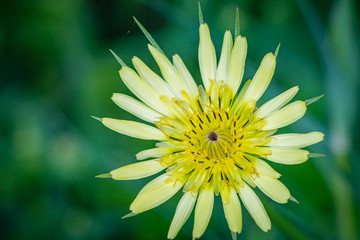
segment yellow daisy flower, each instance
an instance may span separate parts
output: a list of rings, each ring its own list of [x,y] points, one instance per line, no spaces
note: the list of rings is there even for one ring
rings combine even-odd
[[[286,126],[298,120],[305,114],[307,105],[318,98],[305,101],[297,101],[287,104],[300,89],[296,86],[282,93],[259,107],[256,104],[267,88],[274,74],[277,52],[266,54],[252,80],[247,80],[238,93],[242,81],[247,50],[247,39],[239,34],[238,16],[234,40],[229,30],[225,32],[220,58],[218,62],[208,26],[200,17],[200,39],[198,56],[203,86],[198,87],[179,55],[174,55],[172,64],[145,29],[136,21],[151,42],[148,47],[160,69],[162,77],[155,73],[136,56],[132,60],[136,71],[127,66],[116,54],[115,56],[122,65],[120,76],[125,84],[139,100],[116,92],[111,99],[120,107],[150,124],[107,118],[98,119],[107,127],[115,131],[132,137],[149,140],[158,140],[156,147],[139,152],[136,157],[140,162],[121,167],[98,177],[110,177],[116,180],[126,180],[144,178],[165,170],[165,172],[147,184],[139,193],[129,208],[131,213],[124,217],[132,216],[154,208],[168,200],[182,188],[183,194],[175,212],[168,234],[169,239],[175,238],[195,207],[193,234],[194,239],[201,238],[211,218],[215,194],[221,196],[225,216],[234,239],[242,229],[241,201],[260,229],[266,232],[271,228],[271,223],[262,203],[252,189],[256,187],[276,202],[285,203],[290,199],[294,200],[285,185],[278,180],[281,175],[272,168],[267,161],[285,164],[299,164],[304,162],[311,156],[308,150],[300,149],[321,141],[324,135],[320,132],[280,134],[274,135],[278,129]]]

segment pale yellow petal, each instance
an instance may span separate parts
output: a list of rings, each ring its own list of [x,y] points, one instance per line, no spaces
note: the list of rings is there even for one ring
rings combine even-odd
[[[234,95],[235,95],[242,81],[244,70],[245,63],[247,52],[247,41],[245,37],[238,36],[235,40],[234,46],[232,50],[230,62],[228,78],[227,79],[227,83],[232,90]]]
[[[268,86],[273,76],[275,70],[276,62],[276,58],[272,53],[268,53],[263,59],[256,73],[255,74],[246,94],[245,98],[248,100],[253,100],[257,101],[263,94]]]
[[[244,102],[244,97],[251,82],[251,80],[247,80],[249,81],[246,81],[236,99],[230,110],[230,113],[236,114],[239,109],[240,109]]]
[[[144,139],[149,140],[166,140],[167,138],[159,129],[140,123],[132,121],[114,119],[110,118],[102,118],[101,121],[104,125],[110,129],[120,133],[126,135],[136,138]]]
[[[155,88],[157,92],[161,95],[166,95],[170,97],[175,97],[175,95],[171,91],[167,83],[159,76],[155,73],[143,62],[138,58],[137,57],[133,57],[132,61],[134,66],[142,79]]]
[[[150,176],[159,172],[165,168],[165,167],[160,164],[158,160],[148,160],[150,161],[146,161],[138,163],[130,164],[112,171],[110,173],[113,179],[118,180],[129,180],[142,178]]]
[[[217,69],[216,81],[219,82],[223,81],[226,82],[230,64],[231,51],[233,46],[233,43],[232,36],[230,31],[226,31],[224,36],[221,54],[219,62]]]
[[[219,94],[220,100],[220,105],[222,109],[228,109],[230,106],[232,102],[233,98],[233,94],[231,89],[226,85],[221,85]]]
[[[242,215],[240,202],[235,190],[231,187],[229,190],[229,203],[226,204],[223,199],[223,205],[225,217],[228,223],[229,227],[229,228],[232,232],[239,233],[242,231]]]
[[[255,178],[255,182],[258,188],[273,200],[279,203],[287,203],[291,196],[289,191],[285,185],[278,180],[270,177],[265,176],[260,174],[260,175]]]
[[[251,155],[249,155],[245,154],[246,158],[250,160],[254,165],[255,168],[257,173],[264,175],[275,178],[278,178],[282,175],[277,172],[268,164],[266,162]]]
[[[154,123],[160,119],[163,115],[160,113],[154,110],[143,103],[131,97],[124,94],[116,93],[114,93],[111,99],[120,107],[125,110],[134,115],[144,120],[149,122]]]
[[[239,187],[239,194],[242,201],[245,207],[252,217],[256,223],[263,231],[267,232],[271,227],[271,223],[263,205],[260,200],[252,189],[246,184],[244,184],[243,187]]]
[[[176,151],[180,149],[177,148],[161,147],[156,147],[158,148],[147,149],[142,151],[135,155],[138,160],[143,160],[149,158],[159,158],[164,156],[168,154]]]
[[[174,181],[166,182],[167,178],[164,178],[163,181],[159,181],[156,185],[153,184],[149,187],[145,186],[146,190],[140,192],[131,205],[130,210],[134,213],[140,213],[149,210],[158,206],[166,201],[172,197],[183,185],[182,181],[178,181],[172,182]]]
[[[199,88],[199,97],[200,101],[203,106],[209,106],[210,103],[209,98],[209,97],[206,91],[202,85],[200,85]],[[208,108],[205,108],[204,111],[209,111]]]
[[[162,102],[177,119],[177,120],[181,120],[184,123],[189,123],[188,117],[186,113],[181,107],[182,106],[178,105],[174,99],[170,99],[170,98],[166,96],[159,97]]]
[[[184,83],[185,90],[193,100],[195,100],[198,94],[198,88],[192,76],[183,62],[179,55],[175,54],[173,57],[173,62],[175,67]]]
[[[282,93],[276,97],[270,100],[263,105],[255,112],[255,116],[259,118],[264,118],[268,116],[275,111],[279,109],[287,103],[295,96],[299,89],[299,88],[300,87],[296,86]]]
[[[192,193],[189,191],[183,195],[178,204],[173,218],[169,229],[168,235],[168,239],[174,239],[178,233],[189,217],[194,207],[196,200],[196,198],[197,194]]]
[[[222,83],[219,83],[214,80],[212,80],[211,83],[210,99],[211,105],[213,108],[217,109],[219,108],[219,104],[221,100],[220,98],[219,100],[219,85]]]
[[[149,43],[148,47],[151,53],[158,65],[160,69],[162,76],[171,87],[172,90],[176,93],[178,97],[180,96],[180,92],[184,89],[182,80],[179,76],[177,72],[174,67],[164,54],[160,52],[155,48],[151,45]]]
[[[158,147],[177,148],[180,149],[188,149],[188,146],[186,142],[170,141],[161,141],[163,142],[157,142],[155,145]]]
[[[269,116],[265,118],[265,124],[263,128],[261,129],[266,130],[270,130],[284,127],[296,121],[302,117],[305,113],[306,111],[306,106],[304,102],[302,101],[297,101],[290,104],[275,112]]]
[[[272,147],[268,149],[270,149],[272,153],[270,154],[272,155],[267,155],[266,158],[267,159],[274,162],[290,165],[303,163],[304,162],[309,159],[309,153],[307,150],[299,149],[293,148],[295,149],[289,148],[272,148]]]
[[[200,37],[199,52],[198,54],[199,58],[200,71],[205,88],[208,92],[210,89],[210,84],[211,80],[215,80],[216,78],[216,64],[217,66],[216,54],[215,49],[210,36],[209,26],[205,23],[204,23],[200,25],[199,32]]]
[[[149,182],[142,188],[138,194],[138,195],[142,195],[141,194],[149,189],[157,187],[164,183],[169,177],[170,176],[166,173],[164,174],[163,174],[157,177]]]
[[[240,171],[242,180],[243,180],[252,187],[255,188],[256,186],[255,181],[254,183],[253,178],[249,172],[245,171]]]
[[[301,134],[295,133],[285,134],[275,135],[270,137],[270,142],[266,144],[267,146],[276,147],[285,147],[302,148],[311,145],[315,144],[323,140],[324,136],[324,134],[320,132],[309,132],[311,133]]]
[[[160,98],[160,94],[153,89],[148,83],[144,81],[139,77],[135,71],[127,67],[123,67],[119,72],[121,78],[127,87],[142,101],[154,109],[161,113],[165,115],[168,115],[169,113],[168,109],[161,103]]]
[[[204,188],[200,194],[196,205],[195,212],[195,216],[193,232],[193,238],[196,239],[201,237],[205,231],[207,227],[211,217],[213,209],[214,199],[214,191],[210,184]]]

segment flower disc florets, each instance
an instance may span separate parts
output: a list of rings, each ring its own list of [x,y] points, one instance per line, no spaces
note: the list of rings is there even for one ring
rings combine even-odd
[[[196,113],[190,121],[192,125],[191,131],[187,132],[186,135],[188,138],[188,143],[195,157],[207,158],[217,162],[224,158],[229,156],[233,149],[234,144],[237,140],[236,131],[233,127],[232,129],[231,121],[227,112],[223,111],[225,113],[221,114],[219,110],[218,112],[213,110],[208,113]]]

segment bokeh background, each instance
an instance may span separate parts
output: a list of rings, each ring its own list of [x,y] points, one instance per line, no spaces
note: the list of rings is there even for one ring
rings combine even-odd
[[[197,80],[200,76],[197,61],[198,31],[197,0],[137,0],[56,0],[19,0],[0,2],[0,74],[1,78],[0,99],[0,239],[165,239],[180,193],[170,201],[150,211],[135,217],[122,220],[121,217],[129,212],[128,207],[142,186],[152,178],[120,182],[109,179],[96,179],[94,176],[136,161],[134,155],[141,150],[152,147],[154,142],[137,140],[110,131],[93,119],[89,115],[113,117],[132,120],[136,118],[115,106],[110,99],[113,92],[129,93],[118,76],[119,65],[107,49],[112,49],[130,66],[132,56],[137,55],[159,73],[147,48],[147,41],[131,17],[136,16],[151,33],[169,57],[176,53],[180,54]],[[306,99],[326,93],[322,100],[310,106],[305,117],[285,130],[297,132],[320,130],[326,134],[325,141],[310,148],[314,152],[327,154],[325,158],[312,159],[299,166],[271,165],[283,174],[282,179],[300,203],[278,204],[260,194],[272,221],[272,230],[266,234],[260,231],[243,207],[244,227],[240,239],[359,239],[360,174],[359,135],[359,15],[360,3],[350,0],[240,0],[236,1],[202,0],[204,19],[209,24],[214,43],[219,54],[224,30],[233,30],[236,6],[240,8],[241,34],[248,38],[248,55],[244,79],[252,77],[262,58],[267,52],[274,51],[280,41],[281,45],[275,76],[262,102],[295,85],[301,89],[295,99]],[[212,219],[203,239],[231,239],[219,198],[217,197]],[[177,239],[191,239],[193,216],[179,234]]]

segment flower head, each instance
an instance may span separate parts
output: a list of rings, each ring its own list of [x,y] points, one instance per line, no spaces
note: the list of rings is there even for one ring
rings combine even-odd
[[[131,213],[125,216],[132,216],[151,209],[165,202],[182,188],[183,194],[175,212],[168,234],[169,240],[174,238],[195,208],[195,218],[193,232],[193,239],[201,238],[208,224],[213,211],[214,195],[220,195],[223,203],[224,213],[233,237],[242,230],[241,201],[261,230],[268,231],[271,227],[270,220],[261,202],[252,189],[256,187],[276,202],[284,203],[293,198],[285,185],[278,180],[281,175],[272,168],[267,161],[285,164],[297,164],[307,161],[310,152],[301,148],[317,143],[323,139],[323,134],[319,132],[282,134],[275,135],[276,131],[300,119],[306,112],[307,102],[299,101],[288,103],[300,89],[296,86],[282,93],[261,106],[257,106],[257,102],[268,86],[274,74],[277,54],[269,53],[264,57],[252,80],[246,81],[239,92],[243,76],[247,49],[247,39],[240,35],[237,27],[234,41],[230,31],[225,32],[221,54],[218,62],[207,23],[200,23],[199,63],[203,84],[198,87],[179,55],[173,55],[173,63],[166,57],[149,34],[151,42],[148,46],[160,69],[162,77],[156,74],[137,57],[132,59],[136,72],[118,59],[123,66],[120,71],[121,79],[139,100],[126,95],[117,93],[111,98],[118,106],[149,123],[150,125],[132,121],[101,118],[101,122],[110,129],[132,137],[151,140],[158,140],[156,147],[139,152],[136,156],[141,162],[128,165],[101,176],[121,180],[137,179],[153,175],[165,170],[165,172],[147,184],[139,193],[130,207]]]

